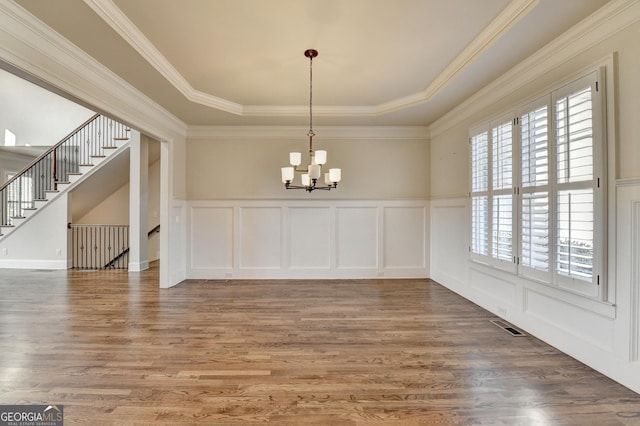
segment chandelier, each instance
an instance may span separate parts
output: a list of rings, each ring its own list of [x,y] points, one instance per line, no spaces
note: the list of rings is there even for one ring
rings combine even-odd
[[[312,66],[313,58],[318,57],[318,52],[312,48],[304,52],[305,57],[309,58],[310,62],[310,70],[309,111],[310,120],[309,131],[307,135],[309,138],[309,164],[306,169],[299,168],[302,162],[302,156],[300,152],[290,152],[289,157],[291,166],[281,168],[282,180],[286,189],[303,189],[309,192],[316,190],[330,190],[337,187],[338,182],[341,180],[341,168],[333,168],[324,174],[324,182],[325,186],[318,185],[318,180],[323,175],[322,170],[322,166],[326,164],[327,158],[327,151],[323,150],[313,150],[313,138],[315,134],[312,127],[313,120],[312,113]],[[295,172],[301,173],[301,185],[293,185]]]

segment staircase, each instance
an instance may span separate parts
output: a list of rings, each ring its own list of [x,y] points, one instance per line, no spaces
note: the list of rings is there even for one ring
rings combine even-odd
[[[28,165],[20,172],[0,187],[0,240],[11,233],[59,194],[71,188],[82,178],[119,149],[128,143],[130,129],[125,125],[100,114],[96,114]]]

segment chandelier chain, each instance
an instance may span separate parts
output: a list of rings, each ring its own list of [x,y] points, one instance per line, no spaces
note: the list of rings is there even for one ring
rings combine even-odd
[[[314,134],[313,129],[313,124],[312,103],[313,105],[312,98],[312,79],[313,75],[312,68],[313,58],[311,55],[310,60],[310,79],[309,100],[310,122],[309,136],[311,136]]]

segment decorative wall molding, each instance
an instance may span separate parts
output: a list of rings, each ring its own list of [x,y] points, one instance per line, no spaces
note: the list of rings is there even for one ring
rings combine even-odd
[[[161,140],[169,141],[186,135],[186,125],[158,104],[57,33],[12,1],[0,2],[0,60],[5,62],[36,79],[76,98],[89,107],[116,117],[147,134]]]
[[[429,276],[428,259],[429,217],[428,200],[375,200],[365,201],[319,200],[289,200],[192,200],[187,202],[188,218],[188,278],[206,279],[291,278],[316,279],[361,278],[425,278]]]
[[[613,0],[535,53],[454,108],[430,126],[432,139],[476,113],[499,101],[503,97],[531,82],[557,67],[640,20],[640,3],[636,0]]]
[[[232,139],[286,139],[297,140],[305,138],[309,127],[295,126],[189,126],[187,136],[191,140]],[[421,126],[318,126],[314,128],[317,138],[327,140],[334,139],[373,140],[371,139],[424,140],[429,140],[429,128]]]
[[[616,187],[623,187],[640,186],[640,178],[628,178],[626,179],[617,179],[615,183]]]
[[[636,362],[640,361],[639,355],[640,347],[640,200],[637,200],[632,203],[631,226],[631,272],[631,280],[630,287],[631,291],[630,298],[631,307],[630,318],[630,362]]]
[[[189,101],[240,116],[294,116],[307,115],[307,106],[274,106],[244,105],[196,90],[190,84],[116,5],[112,0],[84,0],[97,14],[176,88]],[[318,106],[313,110],[317,116],[378,116],[413,106],[428,101],[445,87],[460,73],[533,9],[540,0],[512,0],[488,26],[482,31],[467,46],[423,91],[376,105],[366,106]]]

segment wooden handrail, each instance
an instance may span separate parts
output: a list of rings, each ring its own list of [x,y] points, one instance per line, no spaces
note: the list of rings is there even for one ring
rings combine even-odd
[[[65,137],[57,143],[50,147],[49,149],[33,160],[26,166],[18,172],[10,179],[2,185],[0,187],[0,192],[9,185],[37,163],[43,158],[50,154],[54,150],[76,134],[86,126],[90,123],[98,118],[101,115],[97,113],[90,118],[82,124],[75,129]]]

